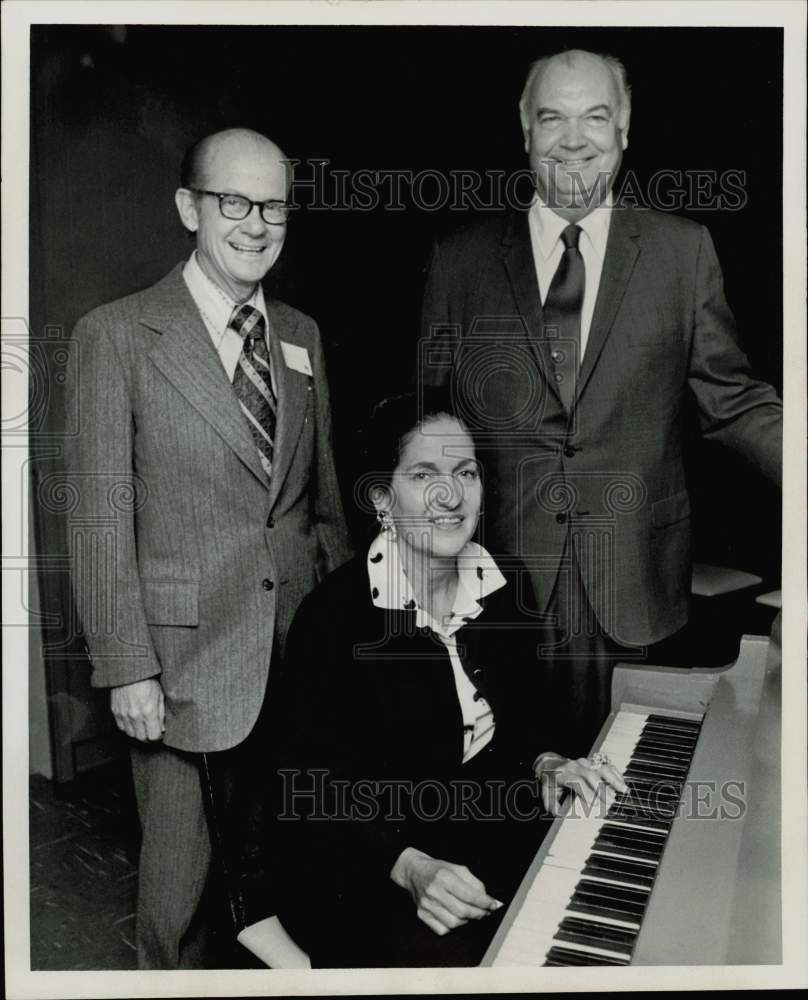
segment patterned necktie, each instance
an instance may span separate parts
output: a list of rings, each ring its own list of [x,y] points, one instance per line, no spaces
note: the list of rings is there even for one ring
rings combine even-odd
[[[578,245],[581,228],[576,225],[569,225],[560,233],[565,249],[553,278],[543,307],[545,328],[552,327],[558,330],[559,339],[550,341],[554,377],[563,403],[568,412],[571,411],[581,352],[581,313],[585,284],[585,267]]]
[[[270,360],[266,345],[264,316],[258,310],[247,304],[236,309],[228,326],[243,338],[243,346],[234,375],[233,385],[243,412],[247,419],[260,456],[261,463],[268,477],[271,476],[277,415],[277,401],[272,388]]]

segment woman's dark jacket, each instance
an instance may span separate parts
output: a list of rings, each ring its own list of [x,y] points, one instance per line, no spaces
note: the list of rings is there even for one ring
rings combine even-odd
[[[508,583],[481,600],[483,612],[455,634],[461,657],[473,672],[495,715],[496,727],[492,743],[463,766],[463,724],[449,656],[443,642],[428,630],[415,628],[415,612],[379,609],[371,603],[365,555],[359,556],[330,575],[301,604],[288,637],[284,676],[269,688],[277,724],[283,730],[277,760],[278,857],[299,901],[302,885],[316,893],[317,906],[330,910],[361,905],[359,901],[390,887],[389,873],[402,850],[410,846],[448,861],[467,864],[479,878],[496,878],[502,847],[519,839],[514,826],[540,811],[532,764],[540,753],[555,747],[553,707],[545,704],[541,693],[542,663],[537,654],[542,635],[536,619],[528,573],[521,564],[503,571]]]

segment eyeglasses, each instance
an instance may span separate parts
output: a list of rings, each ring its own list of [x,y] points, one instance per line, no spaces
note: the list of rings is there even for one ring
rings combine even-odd
[[[191,188],[194,192],[216,197],[219,202],[219,208],[222,216],[233,221],[240,221],[246,218],[251,213],[253,206],[258,206],[261,217],[265,223],[272,225],[283,225],[287,223],[290,207],[286,202],[276,200],[254,201],[240,194],[215,192],[203,189]]]

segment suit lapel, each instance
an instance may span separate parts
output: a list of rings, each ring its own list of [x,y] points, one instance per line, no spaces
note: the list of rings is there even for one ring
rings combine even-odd
[[[640,251],[637,240],[639,229],[634,211],[615,205],[612,212],[603,267],[589,335],[576,387],[576,403],[583,393],[590,378],[610,332]]]
[[[151,359],[164,375],[198,412],[201,418],[211,425],[250,470],[265,486],[269,485],[250,431],[209,334],[182,277],[182,265],[178,265],[153,291],[150,304],[140,317],[140,322],[162,335],[150,352]]]
[[[294,314],[267,297],[266,303],[269,322],[269,342],[278,400],[278,414],[269,500],[271,508],[279,496],[281,488],[289,472],[307,409],[308,399],[312,378],[287,367],[281,347],[281,341],[307,348],[307,344],[299,336]]]
[[[550,355],[553,343],[543,333],[543,314],[530,237],[527,212],[509,214],[502,242],[503,259],[519,314],[524,320],[529,341],[536,355],[538,365],[547,385],[560,402],[561,398],[556,383],[546,375],[554,369]]]

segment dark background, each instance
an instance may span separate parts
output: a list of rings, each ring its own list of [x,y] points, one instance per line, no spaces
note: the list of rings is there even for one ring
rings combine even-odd
[[[268,134],[296,160],[328,159],[332,170],[518,170],[526,166],[516,104],[531,60],[569,46],[613,53],[625,62],[634,93],[630,143],[622,165],[644,185],[656,170],[743,170],[747,200],[742,211],[678,210],[708,225],[715,241],[743,346],[760,376],[782,389],[782,31],[778,29],[705,28],[271,27],[35,26],[31,33],[31,337],[41,339],[49,326],[69,332],[78,317],[100,303],[152,284],[192,249],[172,205],[182,153],[190,141],[223,127],[244,125]],[[459,220],[456,212],[425,212],[406,200],[406,211],[320,211],[304,208],[294,213],[282,257],[270,275],[274,293],[318,320],[329,365],[337,458],[350,517],[356,431],[373,400],[402,388],[415,365],[419,302],[430,245],[437,232]],[[695,559],[758,572],[768,587],[779,587],[780,496],[736,460],[692,436],[689,465],[693,501]],[[52,379],[40,439],[32,438],[32,451],[64,422],[58,386]],[[39,551],[62,552],[64,525],[39,515]],[[46,607],[64,605],[64,588],[49,582],[43,595]],[[34,461],[35,480],[49,470],[51,458]]]

